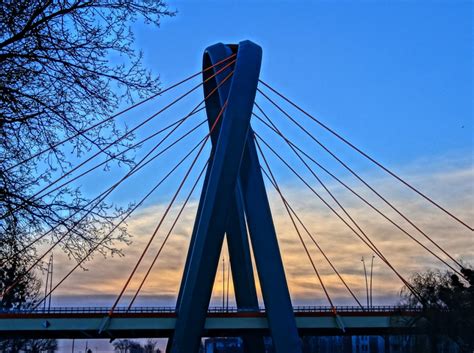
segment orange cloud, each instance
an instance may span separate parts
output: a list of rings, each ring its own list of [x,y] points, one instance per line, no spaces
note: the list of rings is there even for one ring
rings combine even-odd
[[[365,283],[361,261],[362,255],[370,262],[372,252],[310,192],[295,180],[289,179],[281,186],[288,199],[347,282],[362,302],[365,295]],[[88,271],[77,271],[58,291],[58,295],[81,295],[86,296],[109,295],[113,297],[123,285],[164,210],[164,205],[153,205],[134,215],[129,222],[129,230],[133,237],[133,243],[124,249],[124,257],[103,258],[97,257],[87,264]],[[336,184],[328,183],[329,187],[346,207],[348,211],[392,263],[405,277],[428,268],[445,269],[442,264],[382,218]],[[368,178],[370,182],[456,258],[472,263],[474,259],[473,234],[460,226],[418,197],[385,176]],[[295,303],[327,304],[318,281],[278,196],[273,190],[269,195],[290,291]],[[468,162],[466,167],[449,167],[442,171],[431,171],[426,168],[408,168],[405,174],[412,184],[424,186],[423,190],[469,223],[473,223],[474,170]],[[188,206],[142,291],[143,297],[165,298],[173,305],[173,299],[177,295],[197,205],[196,197]],[[376,258],[374,264],[374,297],[376,302],[389,302],[395,299],[402,285],[400,281],[380,259]],[[302,230],[303,235],[330,294],[335,298],[336,304],[352,303],[346,290]],[[178,206],[173,209],[126,293],[130,297],[138,285],[178,210]],[[353,180],[347,177],[343,179],[355,187],[356,191],[370,198],[374,203],[431,249],[437,250],[388,207],[373,197]],[[55,278],[61,278],[73,264],[63,256],[58,254],[55,269]],[[222,293],[222,275],[219,269],[211,304],[220,304]],[[312,184],[326,199],[330,200],[313,179]],[[227,251],[224,246],[223,254],[227,258]]]

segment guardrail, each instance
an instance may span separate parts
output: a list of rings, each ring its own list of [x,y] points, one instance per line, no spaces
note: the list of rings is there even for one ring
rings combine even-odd
[[[110,307],[53,307],[49,308],[39,308],[35,310],[28,309],[0,310],[0,314],[43,314],[47,313],[52,314],[74,314],[78,313],[105,314],[109,313]],[[423,310],[419,307],[397,306],[380,306],[366,307],[362,308],[358,306],[335,306],[336,311],[342,313],[346,312],[375,313],[419,312]],[[127,307],[116,307],[113,313],[175,313],[175,307],[136,307],[128,309]],[[266,309],[262,308],[255,309],[251,308],[245,309],[233,307],[210,307],[208,310],[209,313],[229,313],[252,312],[257,312],[264,313]],[[318,313],[333,312],[333,308],[329,306],[294,306],[293,308],[295,313],[313,312]]]

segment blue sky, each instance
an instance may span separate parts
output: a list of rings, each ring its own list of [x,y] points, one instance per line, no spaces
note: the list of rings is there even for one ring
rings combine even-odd
[[[177,17],[164,19],[159,29],[136,23],[136,46],[143,51],[146,66],[160,76],[164,88],[190,74],[200,70],[203,49],[217,42],[234,43],[248,38],[263,47],[262,78],[360,147],[472,222],[473,216],[473,38],[473,6],[471,1],[168,1],[169,7],[178,11]],[[125,258],[104,260],[98,257],[87,266],[97,270],[77,273],[60,294],[110,294],[102,305],[109,305],[128,274],[162,213],[164,203],[174,191],[178,178],[173,178],[129,225],[135,241],[125,252]],[[402,188],[396,187],[391,180],[358,157],[327,134],[307,121],[306,126],[372,182],[390,196],[457,257],[472,261],[473,248],[472,235],[455,225]],[[304,201],[300,210],[320,236],[344,274],[363,298],[364,293],[360,255],[370,258],[371,252],[355,244],[330,215],[296,185],[294,178],[273,160],[281,181],[294,201]],[[291,292],[296,302],[323,303],[323,297],[297,243],[290,239],[289,223],[277,206],[274,211]],[[371,232],[405,275],[440,264],[406,242],[353,201],[340,196]],[[158,294],[171,306],[179,284],[180,272],[196,206],[195,198],[168,251],[170,256],[157,264],[158,268],[144,294],[151,296]],[[114,202],[136,201],[156,180],[158,174],[164,174],[178,155],[184,155],[191,144],[187,143],[148,168],[111,197]],[[375,283],[376,303],[395,303],[401,285],[377,259],[375,266]],[[143,138],[156,128],[179,118],[203,98],[199,89],[190,99],[137,135]],[[125,171],[113,171],[84,179],[84,192],[93,196]],[[169,102],[176,93],[165,96],[123,118],[132,127],[148,114]],[[347,303],[347,298],[328,269],[323,267],[323,275],[338,303]],[[276,123],[288,130],[289,135],[309,148],[284,119],[270,110]],[[310,149],[343,176],[348,175],[316,150]],[[57,268],[58,277],[73,265],[63,259]],[[196,141],[207,132],[204,127],[192,141]],[[205,117],[201,114],[189,127]],[[270,195],[273,203],[278,201],[275,195]],[[264,131],[263,126],[256,126],[257,131]]]
[[[363,1],[323,2],[169,1],[169,8],[178,10],[177,17],[164,19],[160,29],[140,24],[135,25],[137,48],[143,50],[146,66],[159,75],[165,87],[200,69],[203,49],[216,42],[233,43],[249,38],[262,46],[264,55],[261,77],[373,156],[396,170],[402,170],[406,164],[416,164],[419,159],[431,159],[449,154],[462,157],[460,162],[456,159],[453,163],[472,164],[473,132],[473,105],[472,4],[468,2]],[[307,127],[339,153],[345,153],[348,161],[369,172],[370,165],[366,164],[324,132],[308,122]],[[183,108],[179,108],[163,118],[167,123],[187,112],[202,98],[199,89]],[[158,107],[152,103],[124,119],[131,126],[146,114]],[[174,95],[161,97],[156,105],[161,106]],[[289,126],[281,116],[276,117],[284,128]],[[122,192],[117,198],[128,198],[129,192]],[[151,171],[143,174],[145,179],[153,175]]]
[[[252,40],[263,46],[264,58],[261,76],[358,144],[391,163],[403,163],[419,156],[443,153],[447,150],[471,151],[472,147],[473,72],[472,43],[472,3],[455,1],[437,2],[362,1],[332,2],[265,2],[217,1],[171,2],[169,7],[178,9],[177,17],[164,20],[161,29],[140,28],[137,34],[137,45],[145,50],[146,64],[160,74],[164,83],[171,82],[200,67],[201,53],[206,46],[217,42],[234,43],[244,39]]]
[[[473,213],[473,58],[472,3],[456,1],[442,2],[389,1],[304,2],[168,1],[170,8],[178,10],[177,17],[164,19],[159,29],[135,24],[137,48],[143,50],[146,66],[161,76],[163,88],[201,69],[202,51],[215,42],[233,43],[247,38],[261,45],[263,49],[262,78],[347,138],[472,223]],[[460,228],[392,181],[299,114],[298,118],[303,124],[372,182],[391,197],[458,257],[472,260],[472,235]],[[90,289],[89,283],[97,283],[96,291],[109,294],[122,283],[161,215],[164,203],[175,190],[179,177],[174,177],[145,205],[145,209],[130,222],[135,243],[126,251],[125,260],[107,260],[109,270],[105,269],[105,263],[94,260],[103,273],[80,273],[71,291],[81,293]],[[347,253],[354,252],[352,257],[334,253],[356,285],[362,274],[352,269],[362,255],[370,257],[370,251],[349,244],[343,229],[313,199],[280,164],[271,158],[280,181],[294,202],[302,201],[301,212],[310,218],[316,232],[320,232],[329,247],[347,246]],[[204,126],[190,141],[168,154],[139,174],[110,198],[117,202],[136,201],[162,175],[207,132]],[[403,258],[395,258],[407,274],[437,264],[398,239],[396,245],[392,237],[393,230],[378,222],[353,200],[341,196],[351,209],[378,238],[385,248],[416,256],[418,264],[407,264]],[[176,231],[180,240],[171,247],[171,259],[163,272],[172,288],[166,295],[173,296],[179,282],[180,271],[197,203],[195,198],[182,226]],[[303,271],[304,282],[311,275],[301,268],[300,249],[290,239],[290,229],[283,219],[284,214],[277,207],[273,209],[282,237],[282,251],[288,264],[287,273],[295,275]],[[347,180],[349,176],[309,143],[280,115],[269,109],[272,119],[302,146]],[[138,133],[141,138],[188,112],[203,98],[199,89],[193,96]],[[132,127],[150,113],[165,105],[183,89],[160,98],[121,119]],[[83,179],[84,192],[93,196],[125,171],[111,171]],[[380,286],[380,296],[391,303],[401,285],[385,281],[393,287]],[[292,290],[303,299],[311,301],[314,294],[293,278]],[[378,275],[381,284],[390,274],[380,266]],[[186,126],[191,127],[205,117],[201,115]],[[257,131],[265,132],[264,127],[255,123]],[[342,190],[331,184],[340,196]],[[289,158],[289,151],[281,150]]]

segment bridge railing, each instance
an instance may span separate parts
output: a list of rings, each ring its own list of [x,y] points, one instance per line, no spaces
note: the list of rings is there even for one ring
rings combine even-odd
[[[389,313],[394,312],[407,311],[416,312],[421,311],[421,307],[397,306],[374,306],[370,307],[350,306],[336,306],[335,308],[337,312],[362,312],[360,313],[367,312],[383,313],[385,312]],[[329,306],[293,306],[294,312],[333,312],[333,308]]]
[[[39,308],[33,311],[29,309],[0,310],[0,314],[53,314],[107,314],[111,307],[52,307],[50,308]],[[421,311],[421,307],[397,306],[380,306],[366,307],[362,308],[358,306],[337,306],[336,311],[340,313],[356,312],[365,313],[369,312],[374,313],[393,313],[405,311],[406,312],[417,312]],[[153,314],[168,313],[175,314],[175,307],[167,306],[159,307],[153,306],[143,306],[129,309],[126,307],[116,307],[113,313],[149,313]],[[246,309],[242,309],[235,307],[210,307],[208,310],[209,313],[235,313],[256,312],[265,313],[265,308],[260,308],[256,309],[252,308]],[[326,313],[333,312],[333,308],[329,306],[294,306],[294,313],[301,313],[312,312],[317,313]]]

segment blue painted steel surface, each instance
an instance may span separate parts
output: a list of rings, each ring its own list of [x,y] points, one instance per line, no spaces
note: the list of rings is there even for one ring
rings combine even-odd
[[[246,226],[247,220],[257,268],[259,275],[271,333],[277,353],[301,352],[301,347],[270,209],[261,172],[250,123],[261,63],[261,48],[252,42],[244,41],[237,46],[215,45],[206,49],[203,64],[205,68],[229,56],[233,52],[237,54],[232,81],[223,85],[206,103],[209,127],[213,126],[223,106],[228,105],[211,136],[213,144],[212,160],[208,168],[197,214],[178,299],[176,328],[168,350],[174,353],[197,352],[215,277],[224,235],[227,234],[238,307],[258,308]],[[206,96],[228,75],[232,67],[204,85],[204,92]],[[255,341],[249,344],[249,353],[263,350],[262,342]],[[205,72],[204,80],[212,73]]]
[[[211,128],[220,110],[221,105],[225,102],[224,94],[228,93],[231,81],[230,78],[219,87],[218,91],[211,95],[206,101],[206,111],[208,118],[209,129]],[[209,173],[213,164],[213,155],[211,155],[205,177],[196,215],[188,252],[183,273],[183,283],[188,273],[191,251],[194,246],[196,236],[196,232],[201,214],[209,178]],[[231,55],[232,51],[227,47],[222,44],[216,44],[205,50],[203,61],[203,69],[211,66],[213,61],[208,53],[210,52],[217,56],[227,57]],[[204,84],[204,96],[207,97],[212,90],[216,88],[232,71],[235,65],[231,65],[218,74],[206,84]],[[228,64],[230,64],[230,60],[217,66],[212,70],[205,71],[203,74],[203,81],[204,81]],[[220,123],[211,135],[211,139],[213,148],[217,142],[217,134],[220,127]],[[182,291],[185,287],[182,285],[179,290],[177,302],[177,310],[181,304]]]
[[[35,312],[31,313],[0,313],[0,338],[108,338],[135,337],[139,338],[150,337],[170,337],[176,324],[176,317],[174,308],[137,307],[130,312],[126,312],[126,308],[119,309],[104,331],[100,331],[104,318],[108,318],[108,307],[97,308],[52,308],[50,313]],[[418,317],[420,311],[416,309],[391,307],[383,308],[376,307],[365,313],[357,307],[339,307],[338,311],[346,328],[345,334],[361,334],[365,335],[380,334],[414,333],[416,329],[407,325]],[[204,327],[204,333],[208,336],[241,336],[245,334],[264,335],[269,333],[265,312],[239,312],[232,308],[229,313],[218,312],[220,308],[214,308],[207,315]],[[333,317],[331,308],[309,307],[296,307],[295,312],[298,331],[303,335],[339,335],[343,334]]]
[[[246,227],[240,183],[238,179],[234,194],[234,199],[230,206],[226,231],[229,249],[232,272],[236,295],[237,307],[242,308],[253,309],[258,308],[258,303],[249,248],[248,236]],[[209,126],[213,125],[220,111],[224,105],[229,95],[230,81],[229,84],[224,84],[219,87],[218,92],[217,99],[211,99],[206,102],[206,108]],[[223,60],[227,57],[236,52],[237,46],[230,47],[220,43],[206,49],[204,54],[203,67],[207,67]],[[220,83],[227,74],[222,75],[218,75],[215,80],[211,80],[204,84],[204,95],[206,96]],[[219,122],[211,136],[214,147],[216,146],[219,134]],[[205,72],[203,79],[206,80],[213,72]],[[214,71],[219,70],[214,67]]]
[[[246,224],[242,199],[242,194],[239,179],[234,192],[234,200],[230,206],[226,230],[226,234],[228,246],[237,307],[241,309],[258,309],[258,300],[255,285]],[[218,114],[224,105],[229,94],[230,84],[223,83],[218,90],[218,100],[207,100],[206,105],[208,120],[210,128],[214,123]],[[205,51],[203,63],[203,67],[207,67],[223,60],[231,54],[235,54],[237,50],[236,45],[232,48],[221,43],[210,47]],[[264,351],[264,343],[262,337],[254,336],[242,336],[244,349],[245,353],[259,353]],[[218,75],[215,80],[210,80],[204,84],[204,95],[206,96],[216,87],[222,82],[224,75]],[[219,133],[218,128],[212,132],[213,146],[216,146]],[[206,80],[206,76],[210,76],[211,72],[205,72],[203,79]]]
[[[258,302],[249,247],[248,237],[245,220],[240,184],[237,180],[237,184],[234,194],[234,199],[230,206],[226,230],[236,301],[238,309],[258,309]],[[211,96],[205,103],[210,130],[225,103],[229,94],[231,80],[224,80],[234,68],[234,64],[216,76],[212,79],[208,78],[220,70],[222,66],[227,65],[232,60],[228,60],[210,70],[203,73],[204,89],[204,97]],[[203,60],[203,69],[223,60],[235,53],[229,46],[219,43],[206,49]],[[209,172],[212,168],[213,160],[211,156],[202,191],[189,248],[193,248],[195,241],[197,225],[199,221],[206,190],[208,186]],[[245,353],[258,353],[264,351],[263,338],[254,336],[243,336],[244,347]],[[211,133],[212,147],[216,146],[219,134],[220,121]],[[188,251],[188,255],[186,259],[183,282],[186,281],[192,251]],[[180,289],[177,302],[177,311],[181,303],[183,285]],[[171,339],[166,351],[171,351]],[[217,88],[217,94],[209,94]]]
[[[250,254],[241,192],[239,182],[234,195],[235,201],[231,204],[226,231],[228,241],[232,271],[232,276],[235,290],[237,306],[240,308],[257,308],[258,304]],[[231,80],[228,80],[219,87],[217,94],[211,95],[206,102],[206,110],[208,118],[209,128],[213,125],[218,115],[228,96]],[[206,49],[203,60],[203,68],[208,67],[229,57],[233,52],[229,46],[219,43]],[[211,158],[204,182],[190,244],[190,250],[194,245],[197,223],[200,218],[201,210],[208,182],[209,171],[212,166],[213,159]],[[216,75],[215,78],[208,81],[204,84],[204,96],[208,96],[224,79],[233,69],[233,65],[221,73]],[[230,60],[211,70],[203,72],[203,80],[205,81],[216,72],[220,70],[220,67],[228,64]],[[218,124],[211,135],[212,143],[213,147],[216,147],[220,124]],[[184,276],[188,273],[191,252],[189,250],[185,265]],[[183,287],[181,287],[178,295],[177,306],[179,308]]]
[[[208,181],[195,232],[195,238],[192,246],[186,274],[183,281],[176,325],[171,349],[173,353],[197,352],[204,325],[223,240],[226,229],[230,206],[234,199],[241,159],[248,131],[259,74],[261,61],[261,48],[248,41],[240,43],[228,97],[227,106],[223,115],[214,152],[213,162],[209,169]]]
[[[245,150],[240,172],[240,179],[242,184],[243,196],[245,203],[247,220],[256,266],[258,273],[271,333],[275,348],[278,353],[291,352],[301,352],[301,344],[296,326],[285,274],[272,217],[253,137],[252,131],[252,139],[249,135]]]

